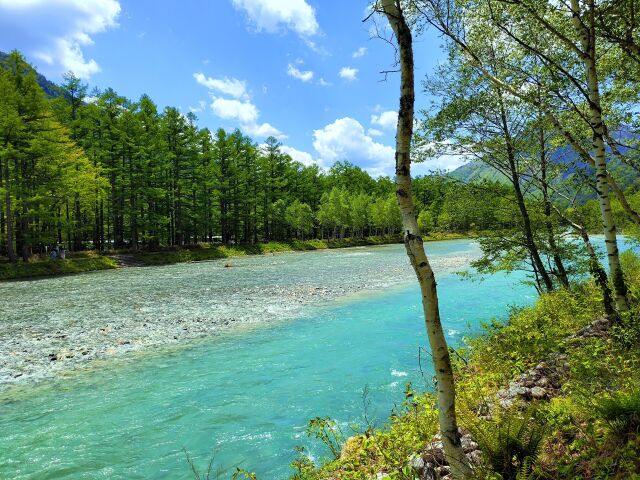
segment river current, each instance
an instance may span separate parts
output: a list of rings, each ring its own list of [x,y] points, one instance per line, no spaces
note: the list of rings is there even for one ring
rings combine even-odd
[[[186,449],[202,471],[212,454],[227,479],[237,466],[257,473],[260,479],[286,479],[292,472],[287,465],[297,456],[293,448],[301,444],[318,459],[327,453],[303,433],[309,418],[328,415],[338,421],[346,436],[364,419],[363,389],[367,389],[368,417],[379,424],[385,421],[394,405],[402,402],[405,383],[412,382],[419,389],[429,389],[430,369],[428,358],[422,353],[423,378],[418,361],[418,350],[426,344],[419,294],[402,245],[385,246],[233,259],[233,269],[216,262],[130,269],[1,285],[0,319],[6,340],[31,330],[34,340],[53,332],[71,332],[86,344],[106,325],[119,326],[117,336],[128,339],[129,349],[112,356],[99,354],[80,369],[54,371],[54,377],[30,371],[39,382],[15,386],[0,393],[0,479],[193,479],[182,449]],[[518,275],[494,275],[479,283],[455,274],[480,254],[474,241],[461,240],[426,244],[437,275],[443,321],[448,340],[455,346],[479,331],[481,322],[505,317],[510,305],[527,305],[535,299],[533,288],[520,284]],[[173,329],[204,323],[212,327],[211,335],[178,336]],[[7,379],[20,366],[6,363]],[[23,355],[48,355],[46,350]]]

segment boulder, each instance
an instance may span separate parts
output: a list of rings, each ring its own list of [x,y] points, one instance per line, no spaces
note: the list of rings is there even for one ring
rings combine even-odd
[[[482,451],[478,449],[473,451],[468,454],[467,455],[467,456],[469,460],[472,465],[478,465],[481,463],[482,459]]]
[[[474,442],[470,435],[466,434],[468,435],[464,435],[461,439],[461,445],[464,452],[466,454],[478,449],[478,443]]]

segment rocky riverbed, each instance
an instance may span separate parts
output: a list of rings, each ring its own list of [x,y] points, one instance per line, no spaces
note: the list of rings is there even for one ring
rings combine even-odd
[[[89,364],[94,360],[111,358],[168,345],[187,345],[194,340],[218,335],[240,324],[275,321],[303,315],[306,308],[318,306],[365,291],[375,292],[413,282],[412,273],[401,245],[251,257],[160,267],[130,268],[65,277],[0,284],[0,391],[12,385],[44,380]],[[449,243],[446,253],[438,255],[436,244],[432,262],[437,273],[463,269],[478,252],[465,241],[458,250]]]

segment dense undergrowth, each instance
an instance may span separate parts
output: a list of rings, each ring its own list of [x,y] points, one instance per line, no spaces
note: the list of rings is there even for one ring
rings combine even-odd
[[[10,263],[6,261],[0,262],[0,281],[15,279],[77,273],[115,268],[119,267],[119,262],[109,255],[128,255],[142,266],[165,265],[185,262],[204,261],[249,255],[342,248],[400,243],[402,239],[401,235],[386,235],[360,238],[350,238],[326,240],[316,239],[261,243],[250,245],[236,245],[232,246],[211,244],[202,244],[181,248],[176,247],[169,249],[152,252],[132,252],[124,251],[99,255],[92,252],[80,252],[67,255],[67,259],[53,261],[35,257],[29,262]],[[424,239],[430,241],[467,238],[474,234],[436,233]]]
[[[605,335],[590,338],[570,336],[602,315],[601,299],[595,286],[589,281],[571,290],[543,295],[534,306],[514,311],[506,324],[493,323],[485,326],[485,334],[468,341],[468,347],[454,354],[458,393],[459,422],[462,428],[470,432],[483,452],[483,462],[474,470],[477,479],[639,479],[640,473],[640,258],[627,252],[623,257],[625,270],[631,288],[632,310]],[[298,480],[341,479],[348,480],[376,478],[405,479],[417,478],[408,461],[412,454],[422,451],[438,430],[434,396],[428,393],[415,393],[409,385],[401,411],[394,413],[385,428],[368,430],[347,440],[339,452],[317,469],[302,453],[292,466],[296,472],[292,478]],[[504,409],[497,406],[496,393],[518,375],[544,361],[557,351],[567,356],[569,367],[558,395],[550,399]],[[319,428],[317,419],[310,425],[309,434],[320,439],[334,441],[331,421],[326,419]],[[493,405],[490,417],[485,416],[489,404]]]

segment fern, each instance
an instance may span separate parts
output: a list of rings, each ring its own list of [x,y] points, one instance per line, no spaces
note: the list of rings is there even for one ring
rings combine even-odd
[[[546,426],[539,418],[535,418],[535,413],[531,411],[526,412],[506,411],[494,420],[485,421],[479,420],[470,427],[471,432],[483,453],[483,457],[487,467],[501,476],[504,480],[521,480],[528,479],[538,458],[540,448],[546,432]]]
[[[618,392],[611,395],[600,400],[596,407],[599,414],[608,426],[612,433],[622,439],[625,440],[640,431],[640,388],[629,392]]]

